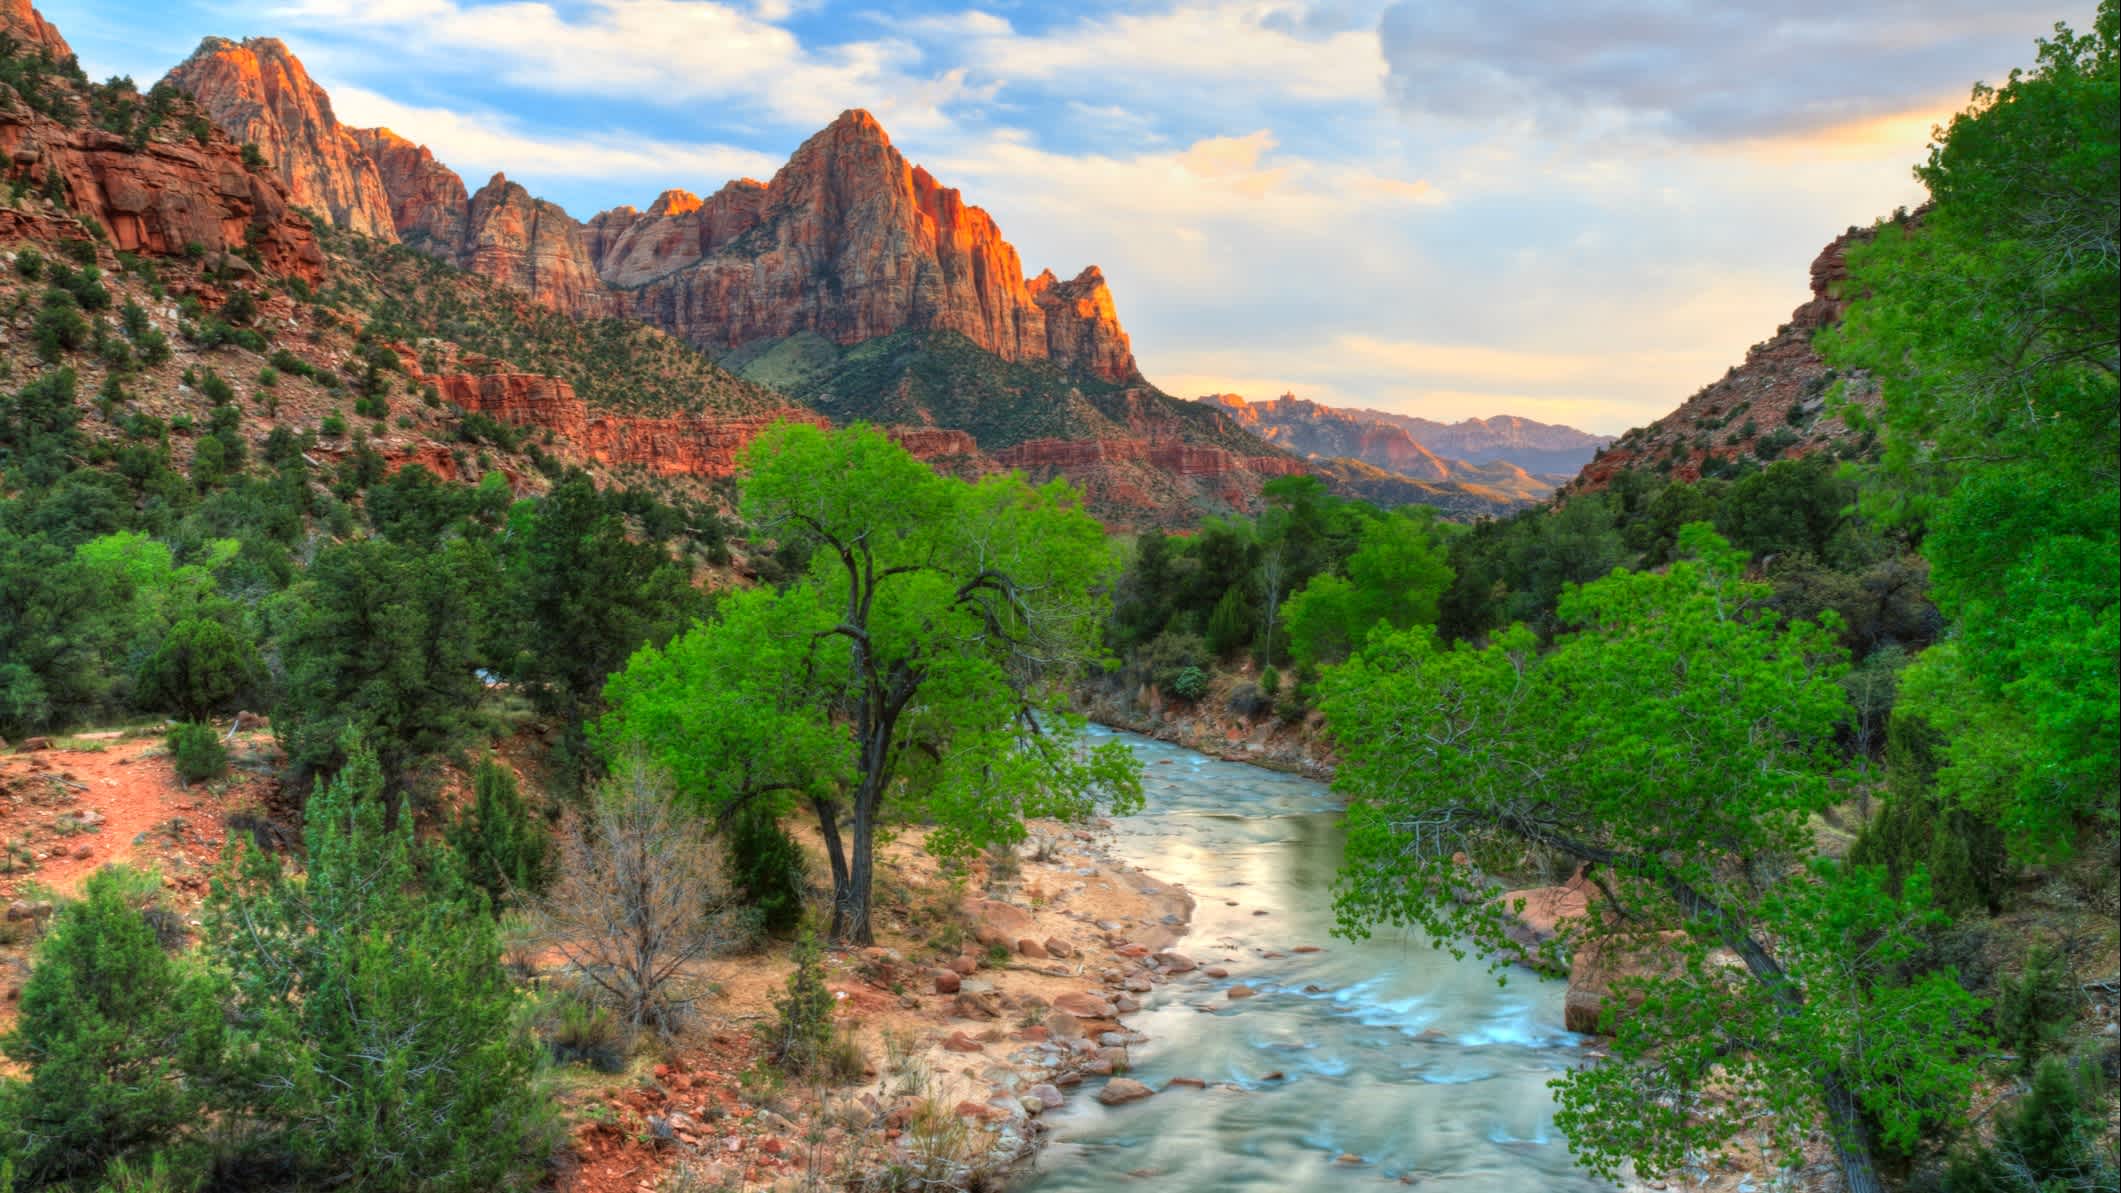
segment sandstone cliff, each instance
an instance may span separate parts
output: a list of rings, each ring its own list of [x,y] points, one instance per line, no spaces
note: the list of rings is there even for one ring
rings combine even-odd
[[[1827,245],[1809,266],[1811,296],[1772,337],[1751,347],[1743,363],[1687,399],[1678,409],[1646,427],[1631,430],[1584,467],[1563,493],[1599,490],[1624,469],[1644,468],[1688,482],[1741,467],[1747,458],[1758,465],[1824,450],[1858,453],[1869,450],[1869,433],[1853,431],[1829,406],[1829,391],[1840,382],[1842,398],[1862,407],[1874,406],[1878,397],[1876,382],[1859,372],[1845,376],[1828,366],[1811,345],[1816,331],[1839,321],[1847,302],[1840,290],[1847,277],[1846,254],[1850,246],[1870,239],[1873,228],[1851,228]]]
[[[989,215],[900,155],[873,115],[849,110],[801,146],[769,183],[736,181],[703,202],[685,192],[667,192],[646,214],[623,208],[597,216],[590,224],[598,274],[613,285],[636,288],[626,306],[636,316],[703,346],[725,348],[811,331],[843,346],[903,331],[955,331],[1005,361],[1050,359],[1067,370],[1115,382],[1133,379],[1137,371],[1103,276],[1093,267],[1064,285],[1048,275],[1026,282],[1019,257]]]
[[[44,52],[55,62],[61,62],[73,56],[70,47],[55,26],[51,25],[33,6],[30,0],[0,0],[0,33],[10,37],[32,52]]]
[[[524,292],[543,305],[584,318],[618,313],[590,260],[582,227],[557,205],[532,197],[526,189],[497,173],[471,197],[464,218],[464,233],[453,262],[461,267]]]
[[[124,136],[90,125],[78,109],[71,118],[56,118],[36,110],[11,93],[0,93],[0,166],[8,180],[21,180],[33,194],[0,212],[0,224],[12,235],[49,242],[85,238],[92,227],[101,228],[119,251],[166,256],[184,255],[193,245],[224,256],[230,268],[247,269],[246,254],[270,273],[319,281],[324,260],[309,223],[293,211],[281,186],[268,174],[246,169],[236,146],[216,134],[204,145],[170,127],[135,145]],[[44,197],[54,193],[65,196],[63,208]]]
[[[367,236],[395,240],[396,230],[382,178],[376,163],[350,131],[339,124],[328,96],[310,77],[300,61],[276,38],[251,38],[239,43],[211,36],[166,78],[196,100],[233,141],[256,144],[287,190],[293,203],[329,217],[336,225]]]
[[[377,167],[389,205],[389,213],[396,236],[410,246],[454,262],[465,239],[465,225],[471,203],[462,178],[437,160],[426,146],[413,143],[386,128],[356,129],[348,131]]]

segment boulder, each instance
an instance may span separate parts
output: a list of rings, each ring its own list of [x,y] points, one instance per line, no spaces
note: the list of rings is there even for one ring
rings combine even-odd
[[[1581,941],[1571,957],[1564,1007],[1564,1027],[1573,1032],[1596,1034],[1602,1030],[1601,1019],[1614,994],[1613,983],[1624,979],[1668,976],[1677,973],[1681,964],[1679,950],[1687,940],[1684,932],[1670,931],[1639,940],[1608,938]],[[1614,1007],[1615,1019],[1642,1002],[1640,992],[1627,995],[1624,1006]]]
[[[1098,1101],[1106,1105],[1120,1105],[1135,1102],[1153,1096],[1155,1091],[1141,1082],[1129,1078],[1117,1077],[1109,1080],[1097,1096]]]

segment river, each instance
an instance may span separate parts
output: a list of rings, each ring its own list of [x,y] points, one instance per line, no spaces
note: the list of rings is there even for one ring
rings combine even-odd
[[[1053,1139],[1025,1187],[1041,1193],[1139,1188],[1171,1193],[1195,1191],[1377,1189],[1382,1179],[1458,1191],[1610,1191],[1614,1187],[1574,1168],[1556,1127],[1547,1081],[1579,1060],[1580,1038],[1561,1028],[1563,984],[1513,969],[1503,987],[1478,959],[1461,960],[1400,933],[1355,943],[1332,937],[1331,888],[1343,849],[1337,802],[1322,783],[1218,759],[1135,735],[1119,733],[1145,762],[1145,809],[1114,821],[1113,853],[1157,878],[1184,885],[1198,901],[1191,932],[1176,947],[1203,965],[1228,967],[1224,980],[1189,974],[1158,986],[1127,1024],[1151,1038],[1132,1049],[1133,1076],[1163,1093],[1129,1106],[1103,1107],[1088,1086],[1048,1119]],[[1260,994],[1232,1004],[1223,991],[1241,981]],[[1208,1089],[1163,1086],[1174,1076],[1203,1079]]]

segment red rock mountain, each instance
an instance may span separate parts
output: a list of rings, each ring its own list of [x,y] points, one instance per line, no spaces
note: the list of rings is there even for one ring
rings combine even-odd
[[[1585,467],[1563,492],[1601,490],[1616,473],[1633,468],[1649,468],[1678,480],[1693,481],[1750,455],[1759,463],[1831,449],[1862,436],[1827,408],[1829,387],[1843,381],[1843,397],[1860,406],[1874,406],[1879,395],[1875,381],[1860,373],[1840,377],[1814,350],[1811,340],[1821,328],[1838,323],[1846,307],[1847,249],[1872,238],[1875,229],[1851,227],[1823,249],[1810,266],[1811,296],[1771,338],[1753,346],[1742,363],[1686,400],[1678,409],[1646,427],[1632,429]]]
[[[1400,478],[1463,490],[1469,496],[1483,498],[1504,509],[1542,499],[1554,489],[1561,478],[1535,475],[1505,458],[1474,461],[1446,457],[1415,437],[1402,423],[1424,421],[1366,410],[1333,407],[1287,395],[1254,403],[1234,393],[1203,396],[1197,401],[1223,411],[1260,438],[1317,462],[1339,458],[1357,461]],[[1579,435],[1570,428],[1550,428]]]
[[[79,95],[68,91],[56,116],[32,107],[12,90],[0,91],[0,176],[29,192],[0,211],[0,236],[52,244],[88,239],[100,230],[117,250],[155,256],[181,256],[202,248],[216,264],[236,273],[254,272],[253,259],[268,272],[315,282],[322,278],[323,257],[309,223],[292,209],[285,191],[270,174],[247,169],[237,146],[215,132],[202,144],[174,120],[136,144],[125,135],[94,126]],[[20,14],[10,12],[10,29],[21,28]],[[45,25],[58,46],[66,43]]]
[[[375,161],[335,117],[328,95],[312,81],[300,61],[276,38],[252,38],[239,43],[210,36],[168,76],[170,81],[199,101],[216,124],[236,142],[256,144],[289,192],[293,202],[329,217],[336,225],[379,239],[397,238],[390,203]]]
[[[0,33],[13,38],[19,44],[33,51],[41,51],[47,54],[57,63],[72,56],[72,51],[60,32],[42,17],[31,4],[31,0],[0,0]]]
[[[340,127],[323,92],[279,41],[209,39],[168,78],[200,101],[231,136],[259,144],[296,197],[350,230],[405,242],[522,291],[549,307],[577,315],[631,315],[702,347],[720,350],[809,331],[844,346],[904,331],[953,331],[1008,362],[1050,360],[1069,372],[1117,383],[1139,374],[1104,277],[1094,266],[1063,283],[1048,272],[1027,280],[1019,256],[987,213],[904,158],[871,114],[850,110],[803,143],[768,183],[737,179],[703,200],[685,190],[668,190],[645,211],[620,207],[581,223],[498,174],[475,194],[426,150],[387,130]]]

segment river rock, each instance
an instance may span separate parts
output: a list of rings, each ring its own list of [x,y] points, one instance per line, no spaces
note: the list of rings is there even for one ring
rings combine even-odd
[[[1124,1077],[1111,1079],[1097,1095],[1099,1101],[1106,1105],[1120,1105],[1134,1102],[1153,1096],[1154,1092],[1151,1088],[1138,1081]]]
[[[1045,951],[1050,957],[1064,959],[1072,957],[1075,951],[1073,946],[1066,940],[1056,937],[1049,937],[1044,943]]]
[[[1227,999],[1234,1001],[1255,997],[1258,992],[1252,987],[1238,983],[1229,988],[1226,992]]]
[[[1074,991],[1055,996],[1052,1004],[1054,1009],[1082,1019],[1111,1019],[1116,1013],[1115,1008],[1106,1000],[1088,992]]]
[[[1184,954],[1167,950],[1156,954],[1155,960],[1157,964],[1167,972],[1177,974],[1190,972],[1197,968],[1196,963]]]
[[[935,992],[939,994],[954,994],[959,991],[962,979],[960,974],[951,969],[941,969],[934,974],[934,984]]]

